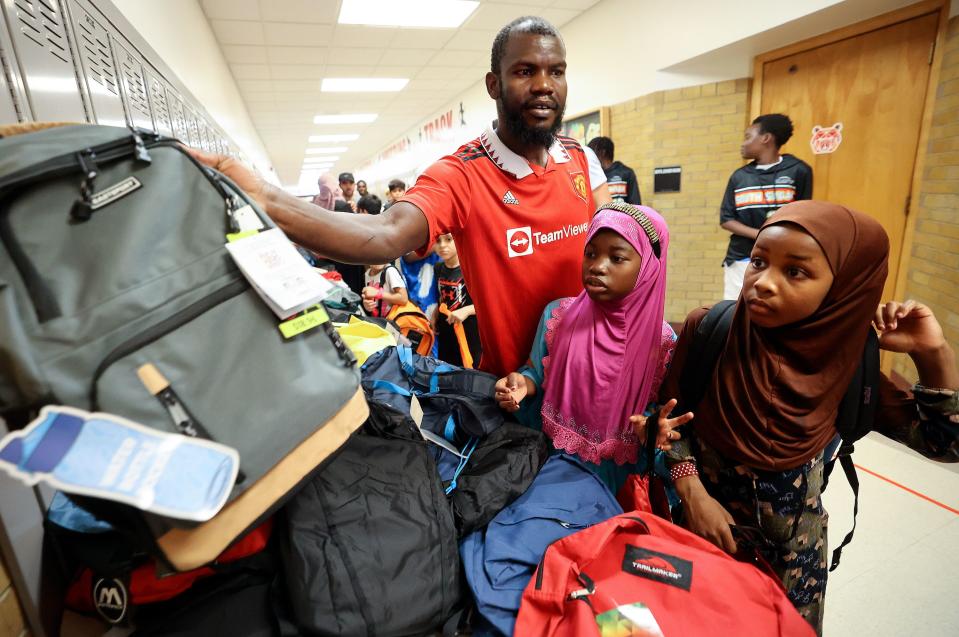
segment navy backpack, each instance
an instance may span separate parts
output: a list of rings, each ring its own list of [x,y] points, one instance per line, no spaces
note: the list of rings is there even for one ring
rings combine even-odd
[[[547,549],[552,542],[621,514],[622,508],[602,481],[578,459],[568,455],[555,455],[550,457],[525,493],[495,516],[486,528],[466,536],[459,545],[465,574],[481,619],[475,634],[512,635],[523,592]]]

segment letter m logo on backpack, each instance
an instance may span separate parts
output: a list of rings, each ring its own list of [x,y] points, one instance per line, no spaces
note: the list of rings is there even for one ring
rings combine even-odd
[[[843,548],[851,542],[855,529],[855,518],[858,511],[859,481],[851,456],[854,451],[854,444],[873,429],[879,394],[879,340],[874,330],[870,327],[860,363],[837,410],[836,429],[842,441],[836,458],[825,460],[823,491],[826,487],[836,459],[840,463],[855,496],[853,527],[833,554],[830,571],[838,566]],[[673,415],[694,411],[704,396],[726,343],[735,311],[736,301],[722,301],[711,308],[695,331],[680,381],[680,401]]]

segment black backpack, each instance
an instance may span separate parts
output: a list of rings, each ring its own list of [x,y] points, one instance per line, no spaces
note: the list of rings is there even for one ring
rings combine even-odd
[[[836,429],[842,440],[837,456],[827,461],[824,469],[823,492],[828,484],[829,477],[837,459],[841,465],[854,494],[854,510],[853,527],[833,553],[829,571],[835,570],[839,565],[842,549],[851,542],[855,530],[858,507],[859,482],[852,456],[855,443],[873,429],[879,394],[879,340],[874,330],[869,328],[861,361],[840,404],[836,421]],[[734,315],[736,301],[722,301],[711,308],[695,332],[680,380],[680,401],[673,413],[681,414],[694,410],[702,399],[725,346]]]

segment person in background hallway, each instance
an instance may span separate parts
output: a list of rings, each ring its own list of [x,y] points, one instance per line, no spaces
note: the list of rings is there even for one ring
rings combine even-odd
[[[573,139],[557,136],[567,98],[565,45],[557,29],[541,18],[527,16],[515,20],[501,29],[493,41],[490,70],[484,78],[488,94],[496,103],[499,125],[428,167],[405,196],[382,215],[335,214],[308,204],[265,182],[236,160],[194,150],[189,151],[200,160],[226,174],[258,201],[291,239],[337,259],[369,263],[386,263],[413,250],[426,255],[439,234],[453,234],[463,272],[475,305],[483,352],[478,368],[502,376],[521,367],[530,349],[540,314],[549,301],[581,292],[580,269],[586,233],[592,210],[588,163],[582,147]]]
[[[356,192],[360,198],[367,196],[368,190],[366,182],[362,180],[356,182]]]
[[[602,168],[601,162],[593,150],[589,146],[584,146],[583,150],[588,160],[590,183],[592,190],[592,203],[594,209],[611,201],[610,193],[607,182],[607,178]]]
[[[606,177],[609,194],[612,200],[629,203],[635,205],[641,205],[641,198],[637,180],[635,173],[632,169],[621,162],[614,160],[614,142],[608,137],[596,137],[589,141],[588,146],[596,153]]]
[[[381,214],[382,208],[382,202],[378,196],[367,194],[360,198],[356,205],[357,209],[357,213],[375,215]]]
[[[406,189],[406,184],[402,181],[398,179],[393,179],[388,184],[388,189],[387,193],[388,201],[383,209],[386,210],[405,195]]]
[[[355,213],[356,207],[354,198],[355,194],[355,180],[352,174],[353,173],[346,172],[339,174],[339,186],[342,192],[341,198],[349,205],[351,210]]]
[[[749,527],[770,545],[763,553],[786,588],[788,598],[812,626],[821,632],[827,573],[827,516],[822,504],[824,448],[834,438],[840,402],[862,361],[868,330],[876,329],[882,350],[909,354],[918,371],[919,383],[908,394],[880,375],[874,430],[940,462],[959,462],[959,374],[954,353],[930,308],[914,301],[880,303],[887,276],[889,240],[880,223],[867,215],[827,202],[805,201],[786,205],[761,227],[724,347],[693,418],[691,434],[674,443],[667,457],[688,528],[730,553],[737,553],[737,525]],[[681,332],[671,367],[660,393],[660,402],[680,394],[683,366],[701,364],[689,358],[692,336],[707,313],[705,307],[689,313]]]
[[[455,332],[454,324],[462,324],[467,348],[475,364],[480,360],[481,348],[475,314],[475,307],[469,293],[461,270],[454,240],[451,234],[439,235],[435,243],[435,251],[441,260],[435,267],[439,303],[445,305],[450,315],[445,315],[437,311],[432,315],[434,330],[437,336],[438,350],[438,358],[453,365],[463,366],[463,353]]]
[[[720,226],[731,233],[724,263],[724,300],[734,300],[738,298],[743,285],[743,278],[750,261],[750,254],[759,229],[767,219],[782,206],[793,201],[811,199],[813,190],[813,175],[810,166],[793,155],[780,155],[780,149],[793,135],[793,122],[784,114],[768,114],[757,117],[746,130],[741,149],[742,158],[753,160],[734,172],[729,180],[720,209]]]

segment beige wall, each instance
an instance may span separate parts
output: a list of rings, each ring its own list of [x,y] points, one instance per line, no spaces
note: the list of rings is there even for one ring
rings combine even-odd
[[[933,309],[944,329],[947,341],[959,352],[959,17],[953,17],[949,23],[933,110],[933,114],[921,183],[915,230],[907,276],[906,297],[923,302]],[[916,378],[915,369],[908,357],[898,355],[894,369],[912,383]]]
[[[719,207],[729,175],[744,163],[738,151],[748,116],[750,79],[738,79],[658,92],[612,106],[610,113],[611,136],[616,145],[615,157],[636,171],[644,204],[655,208],[665,217],[670,227],[671,239],[667,280],[666,320],[681,322],[692,308],[719,301],[722,296],[722,262],[730,235],[719,227]],[[682,166],[681,192],[653,194],[653,176],[654,167]]]

